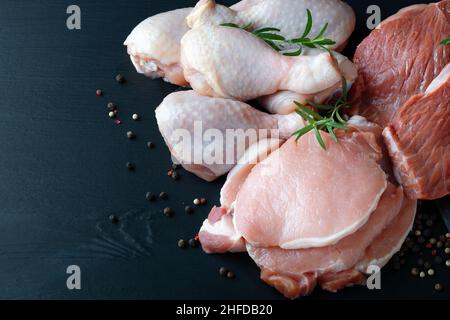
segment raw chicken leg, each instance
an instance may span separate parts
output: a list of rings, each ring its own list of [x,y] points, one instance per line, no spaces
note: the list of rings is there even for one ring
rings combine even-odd
[[[281,34],[287,38],[290,39],[300,36],[304,30],[307,22],[306,10],[308,9],[312,12],[313,20],[313,25],[311,31],[311,35],[317,35],[325,23],[328,23],[328,28],[325,36],[333,40],[337,43],[329,48],[332,49],[342,50],[355,27],[355,15],[351,7],[347,4],[339,0],[244,0],[233,6],[231,8],[218,4],[213,0],[200,0],[186,19],[188,26],[192,28],[207,24],[219,25],[225,23],[234,23],[238,25],[243,26],[251,24],[252,30],[264,27],[275,27],[281,30]]]
[[[277,93],[259,98],[258,101],[264,109],[273,114],[288,114],[294,111],[298,108],[295,104],[294,101],[304,104],[309,100],[317,104],[321,104],[328,99],[334,96],[342,94],[342,86],[340,82],[334,86],[316,94],[310,95],[299,94],[291,91],[281,91]],[[336,59],[338,63],[340,71],[346,82],[348,90],[350,88],[357,76],[357,70],[355,65],[347,58],[339,53],[333,52],[333,55]],[[322,53],[322,51],[317,49],[306,50],[307,55],[316,55]]]
[[[219,11],[233,13],[230,19],[236,16],[236,11],[241,11],[244,20],[252,23],[253,28],[269,27],[279,27],[286,36],[298,36],[303,32],[306,21],[306,7],[312,10],[314,21],[312,32],[314,33],[327,22],[329,23],[328,31],[326,35],[336,41],[338,49],[343,47],[354,29],[355,19],[353,11],[350,7],[338,0],[244,0],[229,8],[217,5],[223,9],[217,9],[215,4],[211,7],[214,15]],[[153,78],[163,77],[168,81],[178,85],[187,85],[180,63],[180,41],[189,28],[186,22],[186,18],[191,12],[193,8],[184,8],[163,13],[150,17],[140,23],[127,38],[123,45],[128,45],[128,52],[137,71]],[[205,15],[210,16],[204,10],[201,15],[205,23]]]
[[[257,110],[247,104],[229,99],[212,98],[199,95],[193,91],[182,91],[173,93],[167,96],[155,112],[159,128],[172,154],[183,166],[187,170],[206,180],[211,181],[224,174],[234,167],[249,146],[260,139],[269,138],[287,139],[297,130],[304,125],[303,120],[297,114],[285,115],[270,115]]]
[[[278,53],[263,41],[250,33],[240,29],[218,26],[209,26],[205,25],[191,30],[181,39],[181,59],[186,79],[199,94],[246,101],[282,90],[288,90],[303,94],[315,94],[337,85],[341,80],[341,74],[338,64],[331,54],[326,52],[313,56],[288,57]]]
[[[185,21],[187,15],[191,12],[192,8],[185,8],[159,14],[148,18],[137,25],[127,38],[123,44],[127,46],[127,50],[136,69],[139,73],[143,73],[152,78],[164,77],[164,79],[174,84],[184,86],[188,84],[184,78],[182,69],[180,63],[180,41],[182,37],[189,29]]]

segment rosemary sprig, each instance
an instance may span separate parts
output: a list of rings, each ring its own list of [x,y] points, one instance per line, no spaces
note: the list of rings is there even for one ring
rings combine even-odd
[[[296,101],[294,101],[298,108],[295,112],[309,123],[308,125],[292,134],[297,140],[310,131],[314,130],[316,139],[321,147],[326,151],[326,146],[322,137],[320,131],[327,131],[335,142],[338,142],[338,139],[334,132],[336,129],[349,130],[348,124],[342,117],[340,113],[341,109],[349,107],[348,100],[348,87],[345,79],[343,77],[342,82],[342,96],[332,105],[317,104],[311,101],[307,101],[308,105],[316,108],[319,112],[312,111],[302,104]],[[321,110],[323,114],[320,114]]]
[[[294,51],[286,52],[282,53],[287,56],[300,56],[303,52],[303,47],[314,48],[320,48],[327,51],[330,51],[326,46],[335,44],[335,41],[324,37],[325,34],[328,27],[328,22],[324,25],[316,36],[312,38],[309,35],[312,29],[313,23],[312,12],[307,8],[307,20],[304,32],[299,38],[287,39],[279,34],[280,29],[272,27],[266,27],[255,30],[252,33],[263,40],[272,47],[275,51],[282,51],[284,46],[295,45],[299,47]],[[220,26],[239,28],[250,32],[251,24],[243,27],[233,23],[225,23]]]
[[[441,41],[440,44],[445,45],[446,45],[450,44],[450,38],[448,38],[446,39]]]
[[[318,47],[325,50],[329,51],[330,50],[324,46],[333,45],[337,43],[331,39],[323,37],[328,27],[328,22],[321,28],[319,32],[315,37],[311,38],[309,35],[311,31],[313,23],[312,12],[307,8],[307,23],[305,29],[301,37],[289,40],[290,43],[300,45],[301,47],[305,46],[309,48],[316,48]]]

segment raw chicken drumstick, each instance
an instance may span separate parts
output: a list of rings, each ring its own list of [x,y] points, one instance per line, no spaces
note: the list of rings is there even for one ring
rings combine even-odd
[[[228,99],[213,98],[199,95],[193,91],[180,91],[168,95],[155,111],[159,129],[174,158],[187,170],[206,180],[211,181],[226,173],[233,168],[249,146],[263,138],[274,138],[287,139],[296,131],[304,125],[303,119],[294,113],[290,115],[269,115],[258,110],[245,103]]]
[[[312,11],[314,21],[312,33],[316,34],[325,23],[329,23],[328,30],[326,36],[336,41],[336,45],[331,47],[338,50],[344,46],[354,29],[355,23],[355,16],[351,7],[339,0],[244,0],[229,8],[208,1],[206,8],[205,1],[200,1],[197,7],[197,23],[207,23],[207,18],[211,18],[217,22],[217,12],[231,11],[234,17],[238,14],[244,24],[252,23],[254,29],[265,27],[278,27],[284,36],[291,38],[300,36],[305,27],[306,19],[306,7]],[[128,52],[137,71],[153,78],[163,77],[169,82],[183,86],[187,85],[180,63],[180,40],[189,29],[186,20],[193,8],[184,8],[159,14],[148,18],[137,25],[127,38],[124,43],[128,48]],[[194,24],[194,18],[190,19]]]
[[[342,76],[336,59],[329,53],[325,51],[319,55],[309,56],[288,57],[277,52],[262,40],[250,33],[240,29],[220,26],[209,26],[205,25],[191,30],[181,39],[181,58],[185,77],[195,91],[202,95],[234,99],[244,101],[271,94],[281,90],[287,90],[302,94],[315,94],[335,86],[341,82]]]

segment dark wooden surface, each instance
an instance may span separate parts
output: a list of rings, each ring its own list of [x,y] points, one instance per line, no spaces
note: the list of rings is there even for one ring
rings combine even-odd
[[[74,1],[82,10],[82,30],[70,31],[66,28],[66,9],[73,1],[1,0],[0,5],[0,288],[0,299],[34,298],[93,299],[97,298],[210,299],[282,299],[277,292],[259,280],[259,270],[245,254],[208,256],[199,249],[179,250],[177,246],[177,239],[193,237],[212,204],[218,203],[218,195],[223,179],[213,183],[207,183],[183,171],[181,180],[176,182],[166,177],[166,170],[171,165],[170,155],[159,134],[154,117],[154,110],[164,97],[177,88],[161,81],[152,81],[136,73],[130,62],[122,43],[133,27],[147,16],[175,8],[195,5],[195,0],[157,1],[152,0]],[[449,297],[448,293],[436,294],[432,292],[433,279],[413,282],[406,269],[394,271],[388,267],[383,273],[383,289],[375,292],[362,287],[347,289],[335,295],[317,290],[312,299],[381,298],[430,298]],[[350,43],[348,54],[368,31],[365,27],[366,9],[369,4],[379,4],[385,17],[413,1],[360,1],[351,1],[358,16],[358,29]],[[80,265],[82,272],[82,289],[69,291],[66,287],[66,267],[73,264]],[[206,197],[210,203],[189,216],[183,212],[184,204],[199,196]],[[118,103],[123,124],[118,127],[108,118],[106,104],[109,100]],[[169,200],[151,204],[145,201],[146,191],[169,192]],[[218,277],[217,270],[222,264],[234,270],[238,277],[232,281]],[[165,218],[160,210],[169,204],[176,212],[172,219]],[[127,82],[121,86],[113,80],[118,71],[126,76]],[[127,141],[125,134],[130,129],[137,133],[136,141]],[[136,163],[136,172],[129,172],[124,168],[127,161]],[[109,214],[116,214],[121,220],[116,226],[108,221]],[[142,121],[134,122],[129,118],[135,111],[142,116]],[[101,99],[94,95],[97,88],[102,88],[106,94]],[[154,141],[156,148],[150,152],[145,145],[148,140]]]

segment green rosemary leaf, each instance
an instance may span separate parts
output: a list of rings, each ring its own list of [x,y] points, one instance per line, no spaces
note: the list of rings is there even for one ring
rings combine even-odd
[[[327,110],[325,111],[331,110],[335,107],[329,105],[325,105],[319,104],[312,102],[314,101],[308,100],[307,99],[307,104],[313,107],[314,108],[321,110]]]
[[[316,138],[320,145],[324,150],[326,150],[326,146],[320,133],[318,128],[316,127],[314,127],[315,134]]]
[[[283,55],[288,56],[299,56],[301,55],[303,51],[301,47],[297,50],[292,52],[287,52],[283,53]]]
[[[224,23],[219,26],[222,26],[235,28],[239,28],[240,29],[241,27],[234,23]]]
[[[296,101],[294,101],[294,104],[300,108],[305,112],[315,118],[320,119],[318,120],[323,120],[323,117],[321,116],[317,113],[306,107],[302,104]]]
[[[448,38],[446,39],[441,41],[440,44],[441,44],[445,45],[450,44],[450,38]]]
[[[326,31],[328,27],[328,21],[322,28],[319,33],[314,39],[315,40],[320,39],[318,38],[322,38]]]
[[[282,36],[277,34],[271,33],[260,33],[256,35],[264,40],[269,40],[282,41],[286,41],[286,39]]]
[[[332,127],[331,126],[327,126],[327,129],[329,133],[333,140],[333,141],[338,142],[338,139],[335,134]]]
[[[345,130],[346,130],[346,131],[350,129],[346,126],[342,124],[336,122],[332,122],[328,125],[334,128]]]
[[[335,114],[336,116],[336,117],[341,124],[346,125],[348,124],[347,121],[344,120],[341,116],[339,112],[339,110],[337,110]]]
[[[271,27],[267,27],[265,28],[261,28],[254,31],[252,32],[256,35],[260,33],[271,32],[281,32],[281,30],[277,28]]]
[[[298,109],[298,110],[295,111],[295,112],[307,121],[312,124],[315,123],[315,120],[309,116],[309,115]]]
[[[304,38],[308,36],[312,28],[312,23],[313,23],[311,11],[308,8],[307,11],[307,21],[303,35],[299,38]]]
[[[313,130],[314,126],[315,125],[311,124],[307,126],[306,126],[303,128],[294,133],[293,136],[297,137],[296,138],[296,140],[300,139],[301,137],[312,130]]]
[[[281,49],[272,41],[268,39],[263,39],[266,43],[270,45],[273,49],[277,51],[281,51]]]

